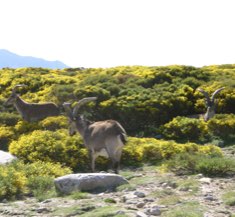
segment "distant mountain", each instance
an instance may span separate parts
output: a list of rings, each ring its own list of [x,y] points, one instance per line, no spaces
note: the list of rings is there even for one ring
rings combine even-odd
[[[9,51],[4,49],[0,49],[0,68],[4,68],[7,67],[12,68],[31,67],[40,67],[44,68],[57,69],[70,68],[70,67],[59,61],[48,61],[41,58],[39,58],[28,56],[21,56],[13,53]]]

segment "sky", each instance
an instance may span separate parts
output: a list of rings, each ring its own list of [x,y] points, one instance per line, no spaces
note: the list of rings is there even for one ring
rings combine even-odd
[[[235,64],[235,0],[229,0],[0,0],[0,49],[5,49],[23,56],[33,56],[53,61],[59,60],[71,67],[92,67],[90,68],[140,65],[147,66],[161,66],[177,64],[182,65],[189,65],[199,67],[206,65],[221,64]]]

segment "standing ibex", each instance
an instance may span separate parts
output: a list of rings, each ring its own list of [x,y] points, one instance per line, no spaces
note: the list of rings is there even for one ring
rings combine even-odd
[[[215,91],[214,92],[211,97],[211,99],[208,93],[204,90],[200,88],[196,89],[199,91],[205,96],[205,99],[207,110],[205,114],[201,114],[191,115],[187,117],[194,118],[202,118],[206,121],[207,121],[212,118],[215,114],[215,103],[216,105],[215,101],[215,97],[219,92],[225,88],[226,87],[221,87],[223,88],[220,88]]]
[[[27,86],[25,85],[21,85],[19,84],[14,87],[10,96],[4,104],[5,105],[14,105],[18,112],[19,112],[23,119],[24,120],[29,122],[38,121],[50,116],[56,116],[60,114],[60,112],[58,106],[53,103],[44,103],[40,104],[36,103],[28,103],[23,100],[16,92],[17,88],[20,87]]]
[[[84,104],[97,99],[96,97],[87,97],[89,98],[84,98],[78,102],[76,106],[72,110],[71,103],[64,103],[63,105],[68,116],[69,120],[69,133],[71,136],[78,132],[79,132],[83,139],[85,145],[89,152],[91,160],[91,168],[94,173],[95,169],[95,161],[98,156],[104,156],[111,159],[113,168],[115,173],[118,173],[120,160],[121,159],[122,149],[126,142],[127,135],[123,127],[118,122],[114,120],[99,121],[93,123],[85,119],[80,115],[78,113],[80,107]]]

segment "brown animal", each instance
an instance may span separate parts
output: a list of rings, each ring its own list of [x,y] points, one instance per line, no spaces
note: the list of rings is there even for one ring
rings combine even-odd
[[[208,93],[209,92],[207,92],[201,88],[196,89],[201,92],[205,97],[205,99],[207,110],[205,114],[199,114],[187,116],[190,118],[202,118],[206,121],[207,121],[212,118],[215,114],[215,105],[216,107],[215,97],[218,93],[224,89],[226,87],[221,87],[223,88],[220,88],[215,91],[214,92],[211,97],[210,99],[210,97]]]
[[[88,149],[91,160],[91,166],[93,173],[95,170],[95,161],[98,156],[104,156],[111,159],[114,172],[117,173],[119,172],[120,162],[122,150],[126,142],[127,135],[124,129],[121,124],[114,120],[109,120],[94,122],[93,123],[87,120],[82,116],[78,114],[80,106],[84,104],[93,101],[97,99],[96,97],[91,97],[87,98],[84,98],[78,102],[72,110],[71,103],[64,103],[63,105],[68,116],[69,120],[69,133],[71,136],[78,132],[79,132],[83,139],[86,147]]]
[[[27,85],[21,85],[19,84],[14,87],[10,96],[4,104],[5,105],[14,105],[18,112],[19,112],[23,119],[24,120],[29,122],[38,121],[50,116],[57,116],[60,114],[59,107],[53,103],[50,102],[46,103],[40,103],[42,104],[36,103],[29,103],[23,100],[16,92],[17,88],[22,87]]]

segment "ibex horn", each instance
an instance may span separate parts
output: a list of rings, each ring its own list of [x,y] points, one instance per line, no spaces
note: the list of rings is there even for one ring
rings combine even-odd
[[[14,94],[16,92],[17,88],[22,87],[26,87],[28,85],[23,84],[19,84],[15,86],[12,91]]]
[[[97,97],[86,97],[88,98],[84,98],[78,101],[78,102],[74,108],[73,111],[73,116],[74,118],[77,114],[80,107],[85,104],[89,102],[97,100]]]
[[[214,103],[214,99],[217,94],[222,90],[226,88],[224,87],[217,89],[212,95],[211,101],[212,100]]]
[[[207,92],[200,88],[196,89],[201,92],[201,94],[202,92],[204,96],[205,96],[207,104],[209,105],[211,101],[209,96],[208,92]]]

